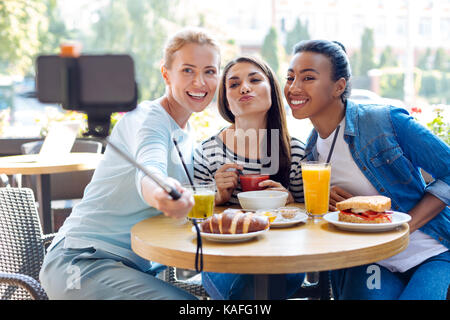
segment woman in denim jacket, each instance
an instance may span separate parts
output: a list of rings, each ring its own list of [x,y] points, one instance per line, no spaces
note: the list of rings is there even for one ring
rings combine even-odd
[[[336,203],[352,196],[365,195],[383,195],[391,198],[393,210],[410,214],[410,244],[403,252],[375,264],[333,271],[332,276],[333,291],[336,299],[445,299],[449,290],[450,276],[450,211],[448,207],[450,200],[450,147],[414,120],[405,110],[391,106],[359,104],[349,101],[351,72],[345,49],[340,43],[322,40],[301,41],[296,45],[287,75],[285,95],[295,118],[300,119],[309,118],[314,126],[306,147],[306,153],[309,160],[325,161],[335,134],[337,134],[336,144],[330,161],[332,166],[330,201],[330,210],[335,210]],[[421,167],[436,179],[426,186],[420,171]]]

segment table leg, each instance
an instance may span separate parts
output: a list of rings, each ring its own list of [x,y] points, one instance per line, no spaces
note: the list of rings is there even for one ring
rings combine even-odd
[[[284,274],[270,274],[272,275],[264,274],[254,274],[254,295],[256,300],[275,300],[284,299],[286,296],[286,278]]]
[[[51,196],[50,175],[48,174],[37,175],[37,196],[39,204],[39,213],[44,235],[45,234],[53,233],[52,219],[51,208]]]
[[[269,300],[269,275],[265,274],[255,274],[254,277],[254,294],[255,300]]]

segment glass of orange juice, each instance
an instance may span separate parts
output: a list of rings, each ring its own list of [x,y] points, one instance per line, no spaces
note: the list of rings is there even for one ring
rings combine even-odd
[[[210,183],[194,183],[195,190],[191,185],[183,185],[183,187],[189,190],[193,193],[194,201],[194,205],[190,211],[187,216],[188,220],[196,219],[203,220],[213,215],[215,195],[215,191],[216,187],[214,182]]]
[[[331,168],[331,164],[329,163],[314,161],[301,162],[304,195],[306,210],[309,215],[313,217],[321,217],[328,212],[329,204],[330,184]]]

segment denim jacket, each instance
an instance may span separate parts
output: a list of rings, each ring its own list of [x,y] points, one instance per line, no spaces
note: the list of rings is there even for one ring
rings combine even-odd
[[[450,202],[450,148],[441,140],[413,119],[406,110],[389,106],[357,104],[348,100],[346,104],[344,138],[355,162],[361,171],[378,191],[382,195],[391,198],[393,210],[407,213],[419,202],[427,191],[447,204],[447,207],[430,221],[420,228],[420,230],[442,243],[445,247],[450,248],[450,210],[448,206]],[[316,145],[318,134],[314,129],[308,139],[306,151],[308,161],[318,159]],[[435,180],[426,186],[420,171],[421,168],[432,175]]]

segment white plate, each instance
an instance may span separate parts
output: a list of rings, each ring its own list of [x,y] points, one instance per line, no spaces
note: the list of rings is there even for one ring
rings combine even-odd
[[[221,242],[240,242],[249,240],[262,234],[268,231],[270,229],[268,228],[266,229],[261,231],[253,232],[242,234],[220,234],[210,233],[200,232],[201,237],[208,240],[212,241]],[[192,232],[196,233],[196,230],[194,226],[192,226]]]
[[[286,219],[281,217],[277,217],[270,225],[270,227],[279,228],[288,227],[299,223],[306,222],[308,219],[308,215],[302,212],[299,212],[295,218],[291,219]]]
[[[357,223],[343,222],[338,220],[338,216],[339,212],[333,212],[326,214],[323,218],[328,222],[343,230],[351,231],[374,232],[378,232],[391,230],[411,220],[410,215],[403,213],[394,211],[391,215],[392,222],[390,223],[371,224],[367,223]]]

